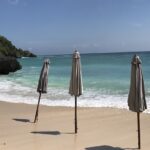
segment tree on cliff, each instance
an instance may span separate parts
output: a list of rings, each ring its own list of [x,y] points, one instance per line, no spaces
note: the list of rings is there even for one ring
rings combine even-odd
[[[22,50],[20,47],[19,49],[14,46],[11,41],[10,41],[6,38],[5,37],[0,35],[0,57],[5,56],[9,56],[18,58],[23,57],[36,57],[36,55],[28,51]]]

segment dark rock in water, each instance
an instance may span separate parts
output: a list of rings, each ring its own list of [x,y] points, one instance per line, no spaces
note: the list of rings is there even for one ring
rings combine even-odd
[[[9,74],[9,72],[14,72],[21,69],[22,68],[20,64],[17,60],[16,58],[12,57],[0,57],[0,74]]]

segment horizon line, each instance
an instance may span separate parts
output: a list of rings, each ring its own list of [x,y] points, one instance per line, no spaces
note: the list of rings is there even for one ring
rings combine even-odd
[[[91,54],[114,54],[127,53],[147,53],[145,52],[149,53],[150,51],[121,51],[119,52],[86,52],[88,53],[83,52],[79,53],[82,55]],[[59,54],[55,53],[57,54],[37,54],[37,56],[41,56],[50,55],[71,55],[74,53],[69,53]],[[79,52],[80,52],[80,51],[79,50]]]

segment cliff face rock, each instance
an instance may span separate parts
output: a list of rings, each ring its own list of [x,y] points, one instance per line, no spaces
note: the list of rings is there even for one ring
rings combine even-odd
[[[22,68],[18,61],[17,62],[16,58],[10,57],[2,57],[4,58],[0,58],[0,74],[9,74],[9,72],[14,72]]]
[[[0,35],[0,74],[9,74],[9,72],[14,72],[22,68],[20,64],[19,63],[16,58],[27,57],[35,57],[37,56],[29,51],[16,48],[8,39],[3,36]]]

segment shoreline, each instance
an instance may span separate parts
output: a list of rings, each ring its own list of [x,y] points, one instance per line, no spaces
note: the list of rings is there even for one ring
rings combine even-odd
[[[88,108],[78,108],[78,134],[74,134],[74,107],[69,107],[45,106],[41,105],[39,111],[39,118],[38,123],[34,124],[33,121],[36,109],[36,105],[26,104],[11,103],[5,102],[0,101],[0,149],[5,150],[16,150],[16,148],[20,150],[50,150],[48,149],[57,150],[102,150],[106,149],[119,150],[131,150],[137,148],[137,131],[136,113],[134,113],[125,109],[109,108],[94,108],[96,107]],[[149,114],[141,113],[141,140],[142,150],[149,150],[150,145],[149,141],[150,137],[149,133],[150,131],[150,121]]]
[[[76,106],[79,108],[77,109],[85,109],[83,108],[87,109],[85,108],[89,109],[87,108],[92,109],[92,108],[95,109],[93,108],[98,109],[116,109],[121,110],[130,111],[128,107],[126,104],[127,107],[122,107],[108,106],[88,106],[90,105],[86,106],[78,106],[80,105]],[[40,107],[44,107],[57,108],[67,108],[74,109],[74,105],[72,106],[68,105],[67,107],[67,105],[65,106],[59,105],[61,106],[57,105],[49,105],[40,103]],[[0,103],[6,103],[10,104],[8,103],[13,104],[19,104],[23,105],[32,106],[36,108],[37,104],[36,102],[36,104],[32,103],[18,102],[3,101],[3,100],[1,101],[0,99]],[[148,114],[150,115],[149,107],[143,112],[141,113]]]

